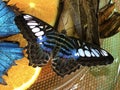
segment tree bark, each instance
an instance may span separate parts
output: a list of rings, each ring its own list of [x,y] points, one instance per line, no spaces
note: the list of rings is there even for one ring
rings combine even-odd
[[[99,41],[98,28],[98,12],[99,4],[99,0],[70,0],[71,9],[71,13],[75,28],[76,31],[81,40],[96,44],[96,45],[100,45]]]

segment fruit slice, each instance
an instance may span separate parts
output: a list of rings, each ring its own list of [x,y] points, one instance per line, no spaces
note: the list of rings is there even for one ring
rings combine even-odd
[[[32,85],[38,76],[41,70],[41,68],[39,67],[33,68],[32,66],[28,66],[28,60],[25,58],[21,59],[23,60],[17,60],[16,63],[17,65],[16,66],[12,66],[8,71],[8,76],[6,76],[4,75],[3,77],[7,84],[8,85],[0,85],[0,90],[24,90],[28,88],[28,86],[29,88],[31,84]]]
[[[11,5],[15,5],[21,10],[19,11],[24,11],[25,13],[30,14],[37,17],[38,18],[39,18],[52,25],[54,25],[57,14],[59,2],[59,0],[51,0],[53,1],[49,0],[10,0],[8,4]]]

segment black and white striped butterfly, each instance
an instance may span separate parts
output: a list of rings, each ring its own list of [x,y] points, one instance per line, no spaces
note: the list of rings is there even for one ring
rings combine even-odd
[[[79,39],[71,37],[69,37],[62,33],[55,31],[53,27],[41,20],[33,16],[27,14],[23,14],[18,16],[15,18],[15,21],[17,25],[24,37],[28,42],[27,50],[28,56],[29,61],[30,59],[30,64],[34,66],[43,66],[48,62],[51,57],[52,59],[52,67],[55,72],[59,75],[62,76],[66,76],[64,75],[69,74],[74,71],[80,67],[80,65],[90,66],[103,65],[109,64],[113,62],[113,58],[108,52],[96,45],[81,41]]]

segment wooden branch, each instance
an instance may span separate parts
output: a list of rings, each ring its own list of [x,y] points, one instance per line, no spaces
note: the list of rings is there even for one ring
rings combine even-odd
[[[108,19],[109,20],[103,21],[105,22],[101,24],[99,28],[100,37],[103,38],[109,37],[117,33],[118,31],[119,33],[119,29],[118,29],[120,26],[120,13],[116,12]]]
[[[115,7],[115,3],[111,4],[108,4],[99,10],[99,17],[98,20],[100,26],[104,21],[108,19],[108,18],[112,13]]]
[[[74,24],[76,31],[79,35],[80,39],[88,42],[93,43],[97,45],[101,45],[99,43],[98,28],[98,18],[97,13],[98,15],[99,0],[71,0],[71,8],[73,9],[71,13]]]

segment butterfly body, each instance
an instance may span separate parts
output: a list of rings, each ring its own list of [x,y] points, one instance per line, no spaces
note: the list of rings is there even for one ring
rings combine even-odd
[[[28,58],[30,61],[31,65],[36,66],[44,66],[48,62],[51,57],[52,59],[52,67],[55,72],[59,75],[61,76],[65,76],[65,75],[75,71],[76,70],[80,67],[80,65],[90,66],[103,65],[109,64],[113,62],[113,57],[106,51],[98,46],[97,46],[93,44],[82,41],[76,38],[70,37],[65,34],[55,31],[53,27],[41,20],[33,16],[25,14],[24,14],[17,16],[15,19],[15,21],[18,27],[21,31],[24,37],[28,42],[29,43],[27,47],[28,57]]]

